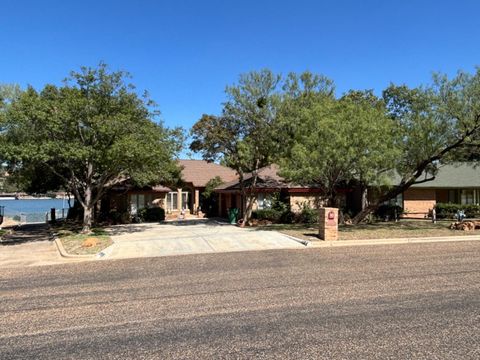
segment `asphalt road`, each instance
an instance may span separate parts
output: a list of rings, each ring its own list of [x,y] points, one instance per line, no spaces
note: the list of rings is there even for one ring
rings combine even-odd
[[[480,242],[458,242],[450,243],[394,245],[302,250],[283,250],[124,260],[9,269],[0,272],[0,359],[51,359],[60,358],[83,359],[214,359],[218,358],[367,359],[411,358],[450,359],[480,359]]]

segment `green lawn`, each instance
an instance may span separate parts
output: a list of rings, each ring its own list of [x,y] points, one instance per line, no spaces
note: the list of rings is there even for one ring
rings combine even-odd
[[[339,240],[381,239],[415,237],[428,237],[460,235],[479,235],[480,231],[466,231],[450,230],[448,227],[452,221],[440,221],[435,224],[429,221],[402,220],[396,223],[392,222],[378,222],[370,224],[350,225],[343,225],[339,226]],[[318,225],[293,224],[273,224],[258,228],[262,230],[275,230],[301,239],[313,241],[318,240]]]
[[[110,246],[113,242],[104,229],[100,228],[93,228],[91,234],[80,234],[81,226],[77,224],[69,223],[61,223],[53,226],[53,229],[62,243],[65,249],[69,254],[76,255],[84,255],[95,254]],[[89,238],[94,238],[97,243],[96,246],[88,247],[81,246],[85,243],[83,242]]]

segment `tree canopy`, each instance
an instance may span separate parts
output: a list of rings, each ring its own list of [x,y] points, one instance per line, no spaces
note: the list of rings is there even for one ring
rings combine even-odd
[[[393,145],[395,133],[393,121],[386,116],[385,107],[382,100],[377,98],[369,91],[350,92],[337,99],[329,92],[321,91],[303,91],[293,97],[287,96],[284,103],[286,110],[280,117],[279,126],[283,128],[289,127],[290,131],[284,134],[289,136],[288,142],[292,146],[286,147],[280,162],[282,173],[286,178],[300,184],[317,186],[321,188],[328,204],[332,206],[338,206],[338,191],[351,185],[352,180],[365,185],[380,184],[388,173],[395,158],[399,154]]]
[[[193,140],[190,147],[193,151],[201,153],[206,160],[214,161],[221,158],[224,163],[236,170],[240,178],[241,192],[247,200],[243,205],[244,223],[249,219],[252,209],[258,170],[264,166],[270,164],[280,145],[275,140],[272,134],[275,129],[276,114],[280,100],[279,91],[280,77],[267,70],[240,75],[238,84],[226,87],[227,100],[223,105],[222,114],[218,116],[214,115],[204,115],[193,127],[191,133]],[[243,180],[246,173],[253,173],[252,180],[247,187]]]
[[[5,146],[6,158],[16,165],[19,170],[40,166],[46,168],[62,182],[65,188],[69,189],[84,209],[84,230],[88,232],[92,221],[92,209],[108,188],[128,179],[139,185],[162,181],[167,182],[174,179],[179,170],[173,160],[181,145],[181,133],[178,129],[170,130],[155,120],[158,114],[153,108],[153,103],[146,94],[142,97],[138,96],[133,85],[127,83],[128,74],[124,72],[109,72],[106,64],[101,64],[96,68],[82,67],[79,72],[72,72],[63,86],[47,85],[39,92],[30,86],[10,103],[4,115],[3,125],[5,130],[2,135]]]
[[[439,166],[457,158],[458,154],[470,148],[478,148],[480,132],[480,72],[478,68],[474,74],[460,72],[450,80],[446,75],[438,74],[434,75],[432,84],[424,87],[410,88],[404,85],[399,86],[391,85],[382,93],[386,103],[388,116],[397,124],[397,146],[401,154],[393,165],[400,178],[399,182],[384,190],[378,197],[376,201],[365,208],[354,218],[354,222],[359,222],[369,213],[377,208],[383,202],[392,198],[408,189],[412,185],[433,180],[436,175]]]

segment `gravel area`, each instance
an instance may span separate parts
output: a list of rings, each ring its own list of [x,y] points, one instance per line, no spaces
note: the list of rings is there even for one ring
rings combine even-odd
[[[479,359],[480,348],[480,242],[458,242],[453,243],[419,244],[299,250],[282,250],[121,260],[26,268],[6,269],[0,273],[0,329],[0,359],[211,359],[407,359]]]

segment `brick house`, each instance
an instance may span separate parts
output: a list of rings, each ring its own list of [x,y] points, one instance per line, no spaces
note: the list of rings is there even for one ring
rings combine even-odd
[[[215,188],[215,215],[226,217],[230,208],[242,209],[242,198],[238,176],[234,170],[221,165],[200,160],[179,160],[179,164],[182,168],[182,183],[174,188],[161,185],[139,189],[126,186],[117,187],[109,193],[108,210],[114,209],[123,212],[128,211],[133,214],[143,207],[156,206],[164,208],[168,218],[176,218],[183,211],[186,216],[196,216],[204,210],[205,202],[202,195],[209,180],[219,176],[225,183]],[[404,209],[404,217],[426,219],[436,203],[480,204],[480,168],[468,163],[457,163],[457,164],[441,166],[434,180],[413,186],[392,200]],[[322,191],[318,186],[304,186],[288,182],[279,175],[279,167],[274,164],[259,170],[253,209],[258,210],[270,207],[273,194],[278,193],[283,201],[287,203],[293,212],[299,212],[304,204],[314,207],[323,206]],[[359,211],[358,204],[361,195],[355,185],[349,188],[339,189],[341,206],[355,212]],[[252,174],[247,174],[244,179],[247,186],[252,179]]]
[[[480,168],[471,163],[465,162],[441,166],[434,180],[414,185],[391,201],[392,203],[396,203],[404,209],[404,218],[427,218],[434,206],[438,203],[473,204],[480,204]],[[272,194],[276,192],[280,193],[282,197],[290,206],[293,212],[299,212],[303,204],[307,204],[313,207],[318,207],[323,205],[321,189],[314,186],[308,187],[286,182],[278,173],[279,169],[277,165],[271,165],[259,170],[256,199],[253,208],[255,210],[269,207]],[[236,180],[218,187],[214,190],[219,194],[219,212],[220,216],[226,216],[229,208],[236,207],[241,209],[241,200],[239,181]],[[361,200],[361,194],[353,183],[350,187],[338,190],[340,194],[340,206],[355,213],[359,211],[359,204]],[[244,178],[248,185],[252,175],[248,175]]]
[[[398,203],[401,204],[405,212],[404,217],[413,218],[427,218],[430,212],[437,203],[474,204],[480,204],[480,167],[476,167],[473,163],[464,162],[441,166],[434,180],[419,184],[414,185],[406,191],[398,199]]]
[[[224,181],[228,182],[237,178],[236,172],[229,168],[218,164],[200,160],[179,160],[178,163],[181,168],[181,182],[176,186],[171,186],[158,185],[151,187],[138,188],[124,184],[116,187],[111,190],[102,205],[103,211],[108,213],[113,210],[120,212],[129,212],[134,215],[139,210],[146,207],[161,207],[165,209],[167,218],[177,218],[182,212],[187,217],[191,215],[195,216],[198,215],[202,208],[202,194],[209,180],[218,176]]]
[[[318,207],[323,205],[322,190],[317,186],[304,186],[288,182],[278,174],[279,168],[277,164],[273,164],[259,169],[258,174],[257,183],[255,189],[255,201],[253,205],[253,210],[262,210],[271,206],[272,197],[274,193],[280,194],[281,199],[288,204],[293,212],[300,212],[305,203],[312,207]],[[238,208],[241,213],[242,207],[242,198],[239,178],[232,181],[221,185],[215,188],[215,192],[219,194],[218,205],[218,214],[223,217],[226,217],[230,208]],[[245,186],[249,186],[253,178],[253,174],[246,174],[244,177]]]

